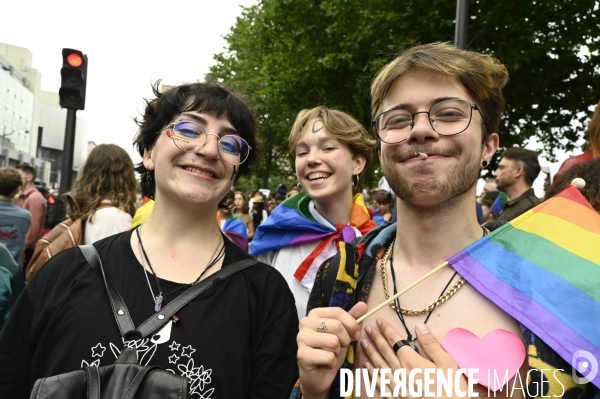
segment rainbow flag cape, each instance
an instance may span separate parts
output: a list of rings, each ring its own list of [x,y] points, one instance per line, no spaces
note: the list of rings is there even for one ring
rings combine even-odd
[[[500,192],[498,196],[496,198],[489,210],[490,215],[491,214],[498,214],[503,210],[503,206],[508,202],[509,202],[509,198],[505,192]]]
[[[577,370],[587,369],[582,375],[594,375],[591,362],[587,362],[587,367],[581,351],[588,351],[600,362],[600,216],[573,185],[559,194],[497,229],[448,260],[451,265],[471,284],[480,292],[538,336]],[[600,388],[600,374],[590,381]]]
[[[233,242],[241,248],[247,251],[248,249],[248,239],[247,230],[246,226],[242,220],[233,213],[229,213],[221,229]],[[220,213],[217,213],[217,219],[220,225]]]
[[[322,241],[308,258],[303,261],[294,275],[307,288],[311,287],[318,268],[323,261],[334,255],[337,251],[336,247],[329,245],[335,239],[349,242],[356,237],[353,229],[345,225],[338,225],[334,230],[317,222],[310,212],[309,205],[312,200],[305,191],[288,199],[275,208],[266,222],[262,224],[257,228],[252,242],[250,254],[254,256],[265,252],[302,244],[318,240]],[[350,224],[356,228],[364,235],[376,226],[371,219],[361,194],[353,196],[353,206],[350,218]]]

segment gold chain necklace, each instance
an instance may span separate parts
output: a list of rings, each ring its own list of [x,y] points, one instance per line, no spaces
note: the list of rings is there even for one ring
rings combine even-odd
[[[464,285],[465,281],[461,276],[457,282],[435,301],[430,304],[426,307],[420,310],[413,310],[400,307],[400,310],[403,315],[412,316],[417,316],[431,312],[434,308],[444,303],[451,297]],[[383,257],[380,266],[385,298],[389,299],[389,294],[387,280],[386,265],[392,252],[395,241],[394,239]],[[394,303],[389,303],[390,307],[396,311],[396,307]]]
[[[420,310],[413,310],[400,307],[400,310],[403,315],[412,316],[416,316],[428,313],[451,298],[465,283],[465,279],[461,276],[457,282],[435,301],[430,304],[426,307]],[[386,265],[392,252],[395,241],[394,239],[382,258],[380,267],[385,298],[389,299],[389,295],[387,281]],[[487,228],[482,226],[483,236],[487,236],[490,232]],[[389,304],[392,309],[397,310],[395,305],[393,302]]]

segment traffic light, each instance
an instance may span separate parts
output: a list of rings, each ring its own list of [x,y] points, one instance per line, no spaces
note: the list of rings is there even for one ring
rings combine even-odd
[[[62,51],[63,63],[61,71],[61,86],[59,91],[60,103],[60,107],[75,110],[83,110],[85,107],[85,101],[88,61],[88,56],[77,50],[64,48]]]

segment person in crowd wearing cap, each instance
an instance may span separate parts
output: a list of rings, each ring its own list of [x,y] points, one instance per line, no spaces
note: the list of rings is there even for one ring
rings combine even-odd
[[[265,200],[263,195],[259,190],[250,201],[251,205],[250,210],[250,214],[252,215],[253,225],[254,223],[255,232],[256,234],[256,229],[263,223],[267,221],[268,217],[267,209],[266,211],[265,206]]]
[[[370,165],[375,142],[357,120],[343,112],[321,106],[299,112],[290,134],[289,141],[290,152],[295,156],[296,175],[304,191],[288,199],[275,208],[268,220],[257,228],[250,252],[259,259],[274,266],[283,275],[294,294],[299,317],[305,316],[308,297],[319,265],[336,252],[340,242],[348,242],[365,234],[377,225],[370,218],[361,194],[365,171]]]

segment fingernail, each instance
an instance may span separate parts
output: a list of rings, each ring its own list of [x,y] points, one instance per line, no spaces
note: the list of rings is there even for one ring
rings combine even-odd
[[[368,340],[362,340],[361,343],[361,347],[362,345],[363,349],[367,349],[369,345],[367,341]]]
[[[370,335],[372,331],[370,326],[366,326],[365,329],[365,331],[368,332],[366,333]]]
[[[369,362],[368,361],[365,365],[368,370],[371,371],[373,368],[372,364]]]
[[[354,341],[358,341],[359,340],[361,335],[360,330],[360,328],[354,335]]]
[[[420,324],[416,326],[416,329],[419,334],[426,334],[430,332],[428,328],[425,324]]]
[[[377,320],[376,318],[376,322],[378,326],[379,327],[380,327],[382,323],[382,321],[379,317]]]

